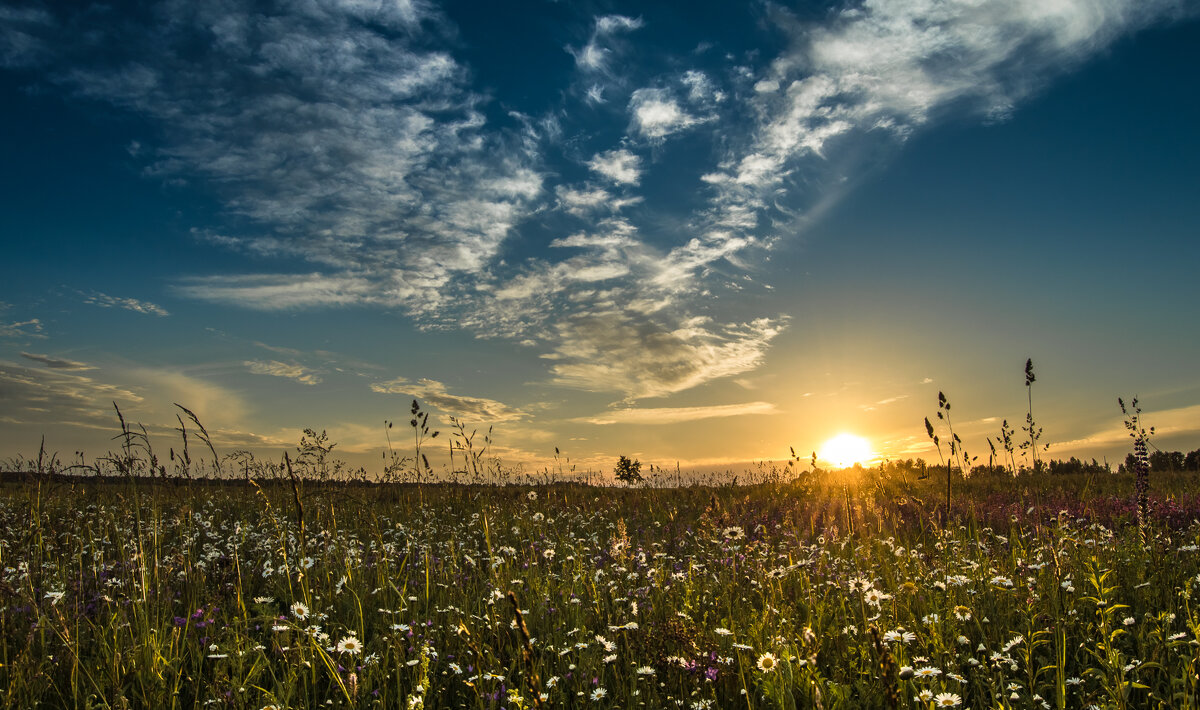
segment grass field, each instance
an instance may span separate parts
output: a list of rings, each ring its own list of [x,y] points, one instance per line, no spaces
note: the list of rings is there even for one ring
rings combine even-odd
[[[1200,703],[1200,615],[1190,603],[1200,572],[1200,488],[1191,474],[1154,478],[1145,538],[1137,526],[1131,476],[980,477],[956,482],[953,513],[944,517],[945,479],[903,480],[870,470],[773,484],[665,489],[584,486],[338,485],[311,482],[207,485],[127,479],[109,482],[34,477],[0,487],[0,704],[6,707],[147,708],[466,707],[745,708],[960,707],[987,708],[1192,707]]]

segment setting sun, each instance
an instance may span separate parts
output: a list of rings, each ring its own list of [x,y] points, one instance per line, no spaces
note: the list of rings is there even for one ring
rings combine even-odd
[[[825,461],[841,468],[845,468],[857,463],[867,463],[873,455],[869,442],[864,438],[848,433],[842,433],[825,442],[818,453],[819,460]]]

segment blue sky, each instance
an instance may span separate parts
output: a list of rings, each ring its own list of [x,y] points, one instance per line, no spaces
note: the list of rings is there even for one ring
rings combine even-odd
[[[812,450],[841,430],[866,436],[881,457],[929,456],[922,423],[945,390],[970,449],[1024,415],[1023,361],[1032,356],[1039,373],[1034,402],[1054,455],[1121,456],[1125,444],[1115,397],[1139,395],[1166,448],[1200,447],[1200,384],[1195,287],[1200,110],[1197,6],[1180,2],[930,2],[656,5],[611,3],[223,2],[118,5],[0,3],[1,193],[0,383],[3,454],[34,452],[43,433],[54,450],[100,453],[115,425],[112,400],[169,446],[173,401],[196,409],[222,446],[279,453],[306,427],[326,428],[349,455],[377,461],[384,418],[402,421],[414,396],[436,413],[495,428],[498,454],[536,467],[559,447],[584,465],[604,466],[620,452],[665,465],[721,466]]]

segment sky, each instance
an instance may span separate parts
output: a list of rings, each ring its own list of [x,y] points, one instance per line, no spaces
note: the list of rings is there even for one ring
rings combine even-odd
[[[1200,257],[1200,4],[1178,0],[885,0],[793,3],[447,2],[356,0],[0,3],[0,457],[36,455],[42,438],[65,462],[113,449],[117,412],[145,426],[159,451],[178,444],[176,402],[198,414],[222,455],[241,448],[276,458],[308,428],[327,431],[344,458],[377,470],[388,439],[406,452],[414,397],[446,437],[453,416],[511,466],[552,467],[555,449],[580,469],[610,470],[619,454],[669,468],[735,470],[816,450],[839,432],[865,437],[874,459],[937,458],[923,427],[943,391],[967,451],[984,459],[1004,420],[1019,430],[1031,404],[1051,456],[1120,459],[1131,449],[1116,398],[1138,398],[1160,449],[1200,449],[1200,301],[1195,276]],[[1038,379],[1025,388],[1027,357]]]

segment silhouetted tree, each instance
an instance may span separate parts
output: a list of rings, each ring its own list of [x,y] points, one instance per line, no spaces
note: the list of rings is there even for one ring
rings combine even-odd
[[[1173,471],[1184,470],[1185,457],[1183,453],[1178,451],[1156,451],[1151,454],[1149,459],[1151,470],[1156,471]]]
[[[637,460],[630,460],[627,456],[621,455],[614,470],[614,474],[616,479],[629,485],[644,481],[641,471],[642,464]]]
[[[1188,453],[1185,458],[1183,469],[1189,471],[1200,471],[1200,449],[1198,449]]]

